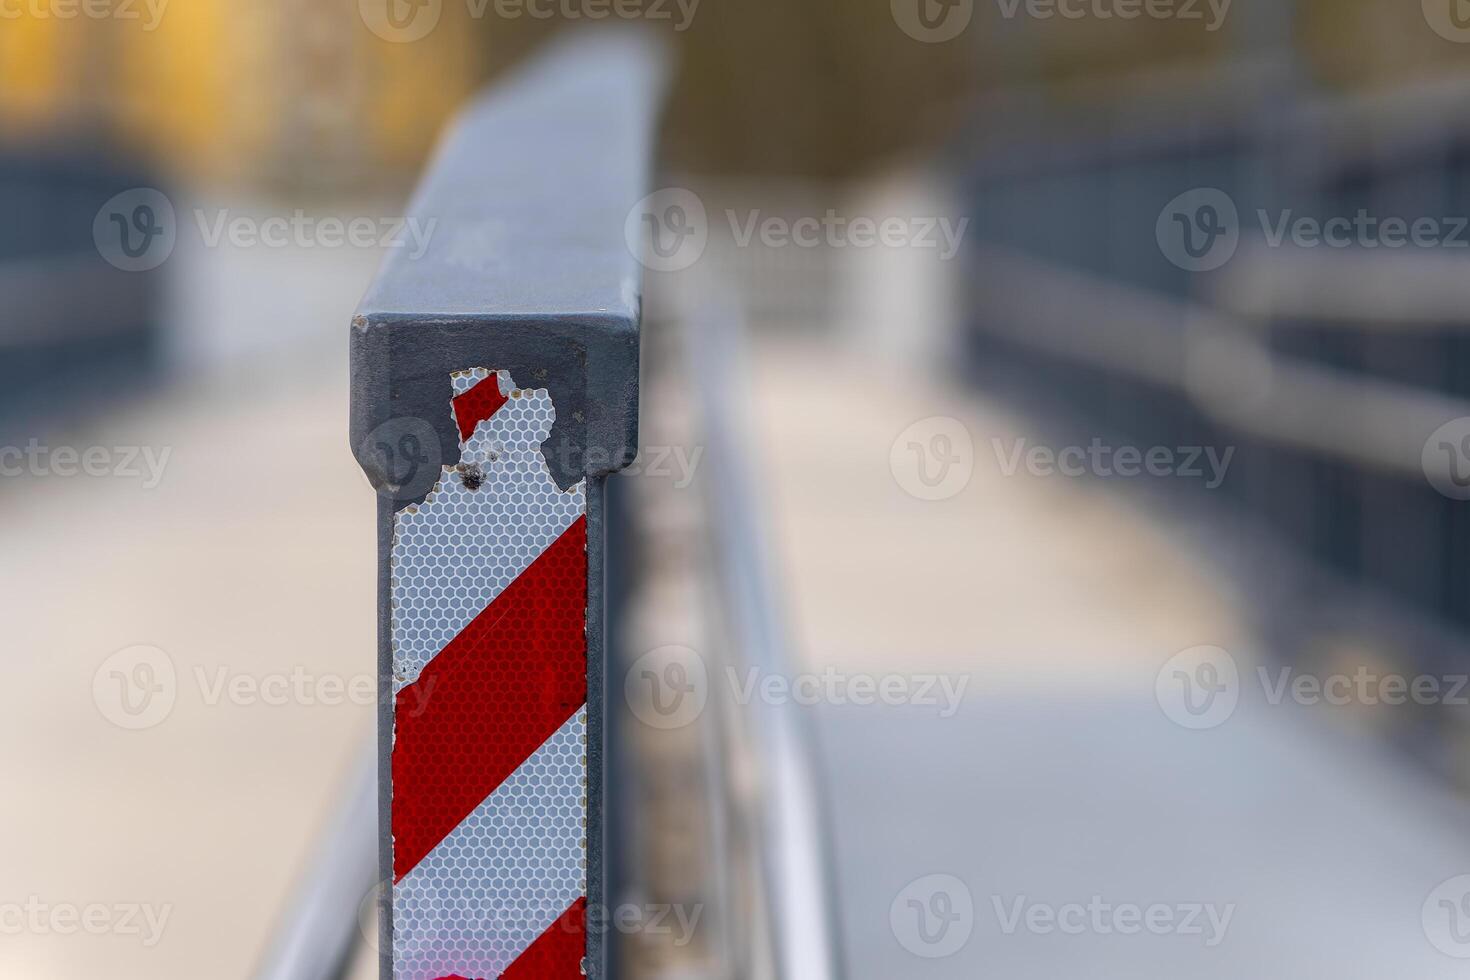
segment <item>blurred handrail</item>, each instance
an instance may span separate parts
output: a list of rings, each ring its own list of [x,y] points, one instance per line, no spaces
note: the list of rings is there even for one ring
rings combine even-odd
[[[1288,245],[1274,247],[1261,243],[1244,243],[1212,282],[1207,298],[1218,307],[1243,317],[1272,321],[1271,327],[1333,327],[1380,332],[1470,332],[1470,280],[1465,273],[1465,256],[1451,252],[1418,250],[1392,252],[1362,249],[1305,248]],[[1470,228],[1457,233],[1470,243]]]
[[[254,975],[255,980],[340,980],[350,967],[359,930],[358,912],[373,893],[377,877],[377,762],[375,745],[370,747],[352,775],[347,797],[319,837],[319,845],[290,903],[281,914],[272,946]]]
[[[756,668],[767,675],[790,676],[796,673],[773,583],[762,522],[758,516],[759,487],[737,417],[738,403],[732,378],[742,377],[744,323],[737,300],[704,283],[690,312],[690,362],[706,437],[704,478],[712,518],[706,522],[721,595],[736,635],[732,647],[743,668]],[[751,714],[743,728],[750,735],[761,783],[757,801],[762,865],[777,980],[836,980],[843,975],[829,815],[820,780],[812,725],[790,706],[769,705],[756,698],[746,707]]]
[[[1285,153],[1281,161],[1306,183],[1318,183],[1367,165],[1382,168],[1415,163],[1470,135],[1470,81],[1456,76],[1404,83],[1372,93],[1314,94],[1293,87],[1293,64],[1277,57],[1193,67],[1150,67],[1122,75],[1085,76],[1070,89],[1030,83],[994,89],[975,99],[967,132],[973,135],[958,145],[969,173],[994,179],[1114,165],[1149,155],[1198,149],[1203,143],[1227,148],[1245,142],[1278,147]],[[1303,134],[1313,134],[1319,152],[1292,154]]]
[[[1276,443],[1294,445],[1414,479],[1423,479],[1429,466],[1442,466],[1448,475],[1451,460],[1422,453],[1427,438],[1447,420],[1470,416],[1470,402],[1419,388],[1378,380],[1271,352],[1250,322],[1212,309],[993,246],[981,246],[976,255],[979,272],[969,285],[977,313],[975,327],[1074,361],[1090,364],[1183,393],[1218,423]]]

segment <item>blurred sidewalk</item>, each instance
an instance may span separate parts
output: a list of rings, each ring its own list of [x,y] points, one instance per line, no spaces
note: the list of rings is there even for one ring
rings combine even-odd
[[[137,980],[190,976],[246,977],[261,952],[280,906],[374,721],[370,692],[375,672],[375,498],[347,449],[347,321],[379,255],[345,250],[256,251],[222,248],[173,256],[190,291],[178,299],[177,385],[151,398],[48,434],[49,446],[140,447],[168,455],[157,487],[121,477],[19,477],[1,485],[8,560],[0,570],[0,589],[7,597],[9,679],[0,716],[3,768],[26,795],[0,811],[1,902],[75,906],[139,904],[166,911],[161,940],[148,947],[142,937],[45,934],[0,937],[0,975],[48,980],[92,976]],[[172,708],[147,729],[119,728],[109,656],[137,644],[158,649],[177,681],[151,704]],[[167,683],[161,666],[152,683]]]

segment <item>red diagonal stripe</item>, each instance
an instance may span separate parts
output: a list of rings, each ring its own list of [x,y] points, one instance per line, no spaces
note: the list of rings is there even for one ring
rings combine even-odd
[[[557,921],[532,943],[501,975],[499,980],[582,980],[581,966],[586,950],[586,898],[579,898]]]
[[[395,881],[401,879],[586,702],[586,517],[580,517],[428,664],[415,682],[398,693],[395,704],[395,739],[392,752],[392,821]]]
[[[478,423],[490,417],[509,400],[500,390],[497,374],[493,372],[487,377],[463,393],[452,398],[452,407],[458,426],[462,443],[468,441]]]

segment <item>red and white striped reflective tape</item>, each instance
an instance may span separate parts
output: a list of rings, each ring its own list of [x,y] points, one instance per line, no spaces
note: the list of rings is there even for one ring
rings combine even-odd
[[[452,414],[459,430],[461,459],[422,501],[395,514],[391,555],[391,627],[395,701],[392,754],[393,958],[395,980],[555,980],[582,977],[586,943],[587,550],[585,481],[561,491],[540,451],[556,415],[547,389],[518,389],[507,372],[480,368],[453,374]]]

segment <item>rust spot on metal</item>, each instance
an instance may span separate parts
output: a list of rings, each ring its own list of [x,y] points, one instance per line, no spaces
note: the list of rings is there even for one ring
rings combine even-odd
[[[468,490],[474,491],[479,489],[485,481],[485,475],[481,466],[475,463],[462,463],[457,465],[457,470],[460,474],[464,485]]]

